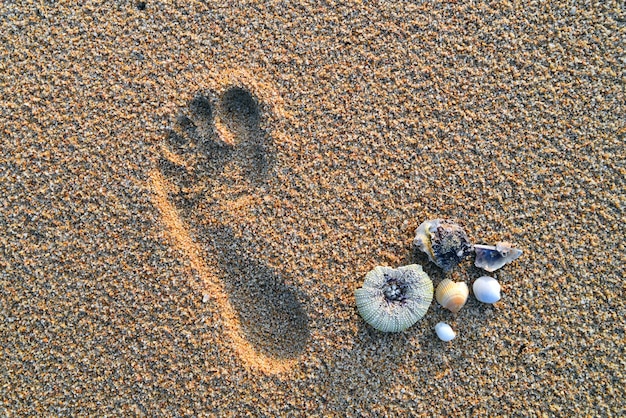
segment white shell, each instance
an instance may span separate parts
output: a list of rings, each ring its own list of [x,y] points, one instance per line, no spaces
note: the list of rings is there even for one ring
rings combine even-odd
[[[457,313],[465,304],[468,298],[469,292],[469,288],[465,282],[454,282],[449,279],[445,279],[437,286],[436,293],[436,299],[439,304],[445,308],[455,313]]]
[[[432,220],[428,220],[421,223],[416,231],[416,235],[413,242],[413,245],[423,252],[427,254],[431,262],[435,262],[433,256],[431,244],[430,233],[431,228],[434,229],[441,223],[441,219],[436,219]]]
[[[435,331],[440,340],[445,341],[445,342],[450,341],[455,338],[456,334],[449,325],[443,322],[440,322],[435,325]]]
[[[473,287],[473,291],[476,298],[480,302],[492,304],[500,300],[501,296],[500,294],[501,288],[500,284],[495,278],[487,276],[483,276],[475,280]]]
[[[483,269],[489,272],[492,272],[513,261],[522,255],[522,250],[515,248],[509,243],[505,242],[498,242],[495,246],[474,244],[474,250],[476,255],[475,266]]]
[[[385,332],[400,332],[410,327],[425,315],[433,299],[433,283],[420,265],[414,264],[397,268],[379,266],[375,268],[366,275],[363,287],[355,290],[356,305],[360,314],[364,320],[376,329]]]

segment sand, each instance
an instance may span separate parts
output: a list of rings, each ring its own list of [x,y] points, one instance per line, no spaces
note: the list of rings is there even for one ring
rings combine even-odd
[[[148,2],[118,4],[25,2],[0,5],[0,128],[0,415],[13,416],[620,416],[626,413],[624,206],[626,202],[625,10],[618,2],[534,2],[526,6],[509,2],[380,3]],[[355,308],[354,291],[376,265],[421,264],[436,284],[446,277],[470,283],[484,273],[467,260],[448,276],[410,247],[416,228],[424,219],[455,218],[475,243],[514,242],[525,254],[494,274],[503,286],[503,299],[492,307],[471,299],[456,316],[433,303],[425,318],[401,334],[382,334],[363,322]],[[434,324],[447,321],[459,335],[447,344],[436,339]]]

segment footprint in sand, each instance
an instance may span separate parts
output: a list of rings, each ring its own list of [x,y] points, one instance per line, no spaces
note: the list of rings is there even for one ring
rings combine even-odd
[[[274,161],[272,136],[264,130],[264,112],[275,110],[275,92],[267,92],[267,86],[256,82],[246,74],[232,73],[218,84],[197,93],[180,115],[162,147],[157,167],[151,174],[156,202],[173,241],[188,258],[197,280],[193,284],[206,298],[218,304],[227,336],[244,364],[267,373],[283,372],[291,369],[304,349],[309,337],[308,319],[298,298],[298,290],[286,285],[284,276],[252,256],[259,247],[258,239],[245,238],[240,228],[247,228],[245,216],[251,205],[267,194],[267,183]],[[268,104],[262,101],[265,94]]]

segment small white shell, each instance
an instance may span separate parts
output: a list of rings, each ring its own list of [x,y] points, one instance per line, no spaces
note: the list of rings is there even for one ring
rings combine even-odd
[[[522,255],[522,250],[515,248],[509,242],[498,242],[495,246],[474,244],[474,250],[476,255],[475,266],[483,269],[489,272],[492,272],[513,261]]]
[[[476,298],[480,302],[492,304],[500,300],[501,296],[500,295],[501,287],[499,283],[495,278],[487,276],[483,276],[475,280],[473,287],[473,291]]]
[[[456,334],[449,325],[443,322],[440,322],[435,325],[435,331],[440,340],[445,341],[445,342],[450,341],[455,338]]]
[[[469,288],[465,282],[454,282],[449,279],[444,279],[437,287],[435,294],[438,303],[445,308],[455,313],[457,313],[466,303],[469,293]]]
[[[366,322],[376,329],[385,332],[399,332],[408,328],[424,316],[432,301],[433,295],[433,283],[420,265],[414,264],[397,268],[379,266],[375,268],[366,275],[363,287],[355,290],[356,305],[360,314]]]

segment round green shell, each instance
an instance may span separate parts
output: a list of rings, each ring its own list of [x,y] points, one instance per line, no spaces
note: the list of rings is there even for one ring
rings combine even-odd
[[[366,275],[363,287],[355,290],[356,305],[360,314],[366,322],[376,329],[385,332],[400,332],[410,327],[425,315],[432,301],[434,291],[432,282],[420,265],[414,264],[396,268],[377,266]]]

